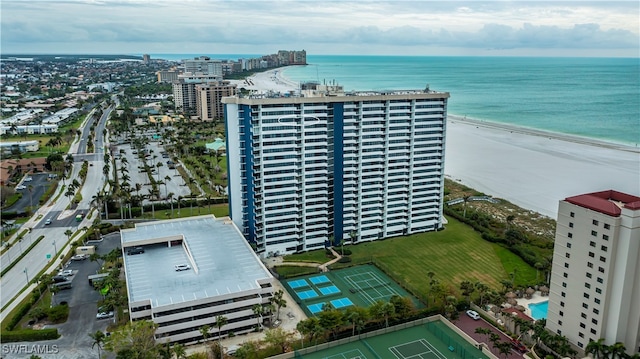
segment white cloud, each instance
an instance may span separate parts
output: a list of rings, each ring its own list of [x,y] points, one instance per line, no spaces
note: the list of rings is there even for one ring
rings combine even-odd
[[[494,49],[507,49],[517,51],[564,53],[573,49],[579,54],[638,56],[639,28],[637,12],[640,6],[636,1],[609,2],[467,1],[323,1],[208,1],[202,0],[180,1],[114,1],[46,1],[2,0],[1,5],[1,52],[117,53],[168,52],[219,53],[270,53],[282,48],[305,49],[311,53],[354,53],[375,51],[381,54],[432,54],[434,49],[452,53],[471,53]]]

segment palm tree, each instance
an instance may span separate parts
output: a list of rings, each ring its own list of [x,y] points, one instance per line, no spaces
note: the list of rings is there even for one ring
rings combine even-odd
[[[165,175],[164,181],[165,179],[164,183],[165,187],[165,196],[168,197],[168,193],[167,184],[170,180],[171,182],[171,177],[167,175],[166,177]]]
[[[463,217],[464,218],[466,218],[467,203],[469,200],[470,196],[466,194],[463,197],[464,204]]]
[[[604,352],[606,346],[604,343],[604,338],[601,338],[596,341],[590,340],[585,349],[585,353],[588,354],[593,354],[593,355],[595,359],[599,359]]]
[[[33,206],[32,197],[33,188],[35,188],[31,185],[28,185],[27,190],[28,188],[29,193],[30,203],[31,210]]]
[[[101,331],[99,330],[94,333],[91,333],[87,334],[91,337],[92,341],[92,350],[96,345],[98,348],[98,358],[100,359],[101,357],[101,350],[106,338],[105,334]]]
[[[218,329],[218,344],[221,351],[222,351],[221,340],[221,328],[225,326],[228,322],[227,318],[219,314],[216,318],[215,325]],[[224,354],[220,356],[224,357]]]
[[[284,291],[281,289],[274,293],[274,295],[271,300],[273,304],[275,304],[277,308],[277,315],[276,319],[279,320],[279,316],[280,308],[282,307],[286,307],[287,302],[286,301],[283,297]]]
[[[199,330],[203,338],[203,341],[205,341],[208,339],[210,330],[211,329],[209,325],[204,325],[200,327]]]
[[[477,327],[475,330],[476,335],[477,334],[485,335],[488,337],[484,339],[487,340],[489,335],[492,331],[488,328],[481,327]]]
[[[172,347],[172,350],[175,355],[176,359],[184,359],[187,357],[185,347],[181,344],[177,344]]]
[[[68,241],[73,233],[73,231],[69,229],[68,229],[63,233],[68,237]]]
[[[349,236],[351,240],[351,243],[354,244],[356,243],[357,239],[357,232],[355,231],[351,231],[350,233],[349,231]]]
[[[174,194],[175,193],[171,192],[167,194],[167,197],[170,202],[171,208],[171,218],[173,218],[173,212],[174,208],[173,199]]]
[[[262,315],[264,313],[264,309],[262,305],[260,304],[256,304],[252,306],[253,313],[256,315],[257,321],[257,325],[256,329],[260,331],[260,327]]]
[[[616,342],[616,343],[612,345],[607,348],[609,353],[611,354],[611,359],[615,359],[617,355],[618,358],[623,358],[626,354],[626,349],[623,343],[621,342]]]

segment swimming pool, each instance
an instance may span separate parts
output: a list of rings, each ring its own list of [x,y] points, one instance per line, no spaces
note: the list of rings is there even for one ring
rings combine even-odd
[[[535,320],[544,319],[546,319],[547,315],[548,307],[548,299],[547,301],[536,303],[529,304],[528,307],[530,308],[532,316]]]

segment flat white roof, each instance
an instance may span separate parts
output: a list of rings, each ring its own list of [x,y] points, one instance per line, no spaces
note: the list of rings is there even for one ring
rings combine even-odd
[[[121,231],[121,240],[124,247],[133,245],[137,242],[160,238],[184,236],[184,242],[192,256],[192,262],[182,244],[169,247],[167,241],[152,244],[140,245],[146,250],[143,254],[130,255],[124,254],[127,284],[131,303],[150,299],[152,308],[245,291],[259,289],[258,280],[273,279],[272,275],[261,262],[232,221],[228,217],[217,219],[211,215],[137,224],[135,228]],[[179,264],[188,264],[194,268],[183,271],[175,271],[174,266]]]

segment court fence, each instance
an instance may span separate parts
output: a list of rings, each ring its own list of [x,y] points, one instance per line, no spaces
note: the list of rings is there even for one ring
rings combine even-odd
[[[440,321],[449,327],[448,322],[443,316],[438,314],[433,316],[416,320],[369,332],[353,336],[308,347],[297,350],[293,352],[289,352],[270,357],[268,359],[281,359],[302,358],[304,355],[331,348],[345,344],[355,342],[380,335],[386,334],[421,325],[429,325],[429,323]],[[495,355],[490,352],[486,352],[483,347],[483,353],[492,359],[498,359]],[[463,338],[468,340],[468,335]],[[474,344],[475,340],[471,339]]]

